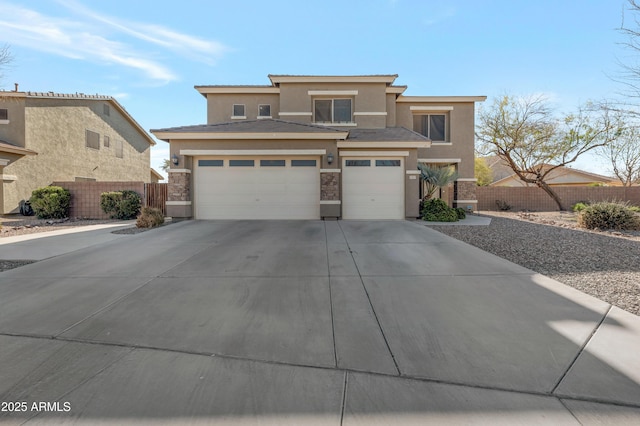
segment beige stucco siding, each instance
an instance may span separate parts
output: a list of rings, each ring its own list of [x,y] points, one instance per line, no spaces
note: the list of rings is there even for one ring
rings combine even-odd
[[[353,99],[352,108],[352,113],[374,112],[379,113],[385,113],[387,107],[384,83],[362,83],[358,84],[338,83],[288,83],[280,85],[280,110],[284,115],[273,117],[298,122],[313,123],[313,99],[348,98]],[[386,115],[364,115],[355,114],[352,119],[360,128],[384,128],[387,120]],[[357,94],[342,95],[330,94],[336,91],[357,91]],[[309,91],[329,91],[325,94],[309,95]],[[286,113],[308,113],[305,115],[286,115]]]
[[[19,146],[24,147],[25,129],[25,116],[24,112],[25,100],[24,98],[9,97],[2,97],[0,94],[0,109],[8,109],[8,117],[9,123],[5,124],[0,124],[0,140]]]
[[[171,140],[170,145],[170,156],[177,155],[180,159],[179,165],[176,166],[172,165],[172,168],[182,169],[186,168],[191,169],[190,158],[179,155],[181,150],[278,150],[283,149],[287,150],[314,149],[325,149],[327,153],[333,153],[334,159],[334,164],[338,161],[337,148],[337,142],[333,140],[324,141],[324,140],[311,141],[297,140],[192,140]],[[326,156],[323,156],[323,161],[322,168],[334,167],[336,166],[329,166],[326,162]]]
[[[104,115],[103,102],[79,100],[64,100],[64,105],[61,100],[39,99],[28,99],[25,114],[26,129],[25,134],[25,147],[39,153],[34,156],[25,156],[5,167],[3,173],[18,176],[17,180],[4,184],[4,209],[5,213],[16,212],[20,200],[29,198],[34,189],[48,185],[54,181],[73,180],[77,177],[91,178],[101,181],[136,181],[149,182],[150,144],[112,105],[109,116]],[[85,140],[86,129],[100,134],[100,149],[86,148]],[[116,157],[116,146],[122,144],[123,158]],[[110,137],[110,147],[104,147],[104,136]]]
[[[220,123],[233,121],[232,116],[234,104],[245,104],[245,115],[247,120],[255,120],[258,116],[258,109],[259,105],[266,104],[270,105],[271,113],[271,117],[275,119],[279,119],[279,98],[278,94],[243,94],[232,93],[228,94],[207,95],[207,123],[210,124]]]
[[[428,149],[421,149],[419,153],[420,158],[448,159],[457,158],[462,160],[458,165],[459,178],[474,178],[474,142],[475,138],[474,127],[474,102],[467,103],[397,103],[397,125],[418,131],[415,124],[414,117],[420,113],[413,114],[409,107],[413,106],[442,107],[444,112],[447,116],[447,144],[439,145],[435,143]],[[449,112],[443,109],[453,107]]]

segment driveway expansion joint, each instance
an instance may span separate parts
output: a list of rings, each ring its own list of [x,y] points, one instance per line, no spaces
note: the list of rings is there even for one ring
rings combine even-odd
[[[126,348],[132,350],[145,350],[224,359],[229,360],[296,368],[308,368],[318,370],[343,372],[347,378],[349,374],[357,374],[396,379],[469,388],[472,389],[498,391],[518,394],[576,401],[596,403],[631,408],[640,409],[640,405],[595,398],[587,396],[583,397],[569,396],[539,391],[509,388],[497,386],[463,382],[452,380],[447,380],[403,374],[396,375],[372,371],[366,371],[329,366],[314,365],[268,360],[207,352],[184,350],[132,344],[83,339],[69,337],[0,332],[0,336],[45,340],[111,347]],[[344,397],[346,401],[346,387]]]
[[[566,377],[578,360],[583,353],[586,347],[593,338],[604,322],[611,311],[613,307],[610,303],[607,311],[603,315],[599,322],[594,328],[591,333],[580,348],[578,352],[568,367],[564,372],[553,388],[551,394],[555,394],[558,388],[562,382]]]
[[[372,302],[370,295],[368,291],[364,282],[363,277],[355,259],[354,255],[346,235],[339,221],[338,226],[342,233],[346,243],[351,255],[352,260],[354,264],[360,281],[366,296],[376,322],[393,362],[398,375],[402,374],[395,356],[392,350],[387,337],[384,332],[380,320]]]

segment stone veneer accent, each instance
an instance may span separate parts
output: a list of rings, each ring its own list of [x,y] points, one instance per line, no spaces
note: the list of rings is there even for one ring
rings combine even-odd
[[[454,200],[477,200],[476,191],[477,185],[475,181],[456,181],[454,188]]]
[[[168,173],[168,201],[190,201],[190,173],[184,172],[172,172]]]
[[[340,172],[321,172],[321,200],[326,201],[335,201],[340,200],[340,191],[339,193],[340,183],[339,179],[340,177]]]

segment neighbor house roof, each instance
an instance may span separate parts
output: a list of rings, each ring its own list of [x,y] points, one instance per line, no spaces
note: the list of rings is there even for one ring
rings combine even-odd
[[[550,185],[587,185],[591,183],[606,183],[615,181],[615,178],[610,177],[568,167],[562,166],[552,171],[548,176],[547,183]],[[504,178],[491,183],[491,186],[505,186],[506,183],[512,180],[519,182],[521,182],[518,176],[514,173]],[[547,164],[541,164],[542,169],[547,169],[554,166]],[[526,185],[523,181],[522,185]]]
[[[346,139],[348,132],[330,127],[272,119],[261,119],[257,120],[246,120],[213,124],[206,124],[159,129],[151,129],[152,133],[161,140],[178,139],[293,139],[300,138],[323,139]]]
[[[37,152],[32,150],[28,149],[0,140],[0,152],[22,155],[37,155]]]
[[[82,93],[68,94],[49,92],[33,92],[29,91],[25,92],[9,91],[0,91],[0,97],[30,98],[51,99],[85,100],[107,101],[116,108],[135,129],[145,138],[150,145],[154,145],[156,144],[152,137],[141,126],[126,110],[116,99],[110,96],[95,94],[97,95],[91,95]]]
[[[150,168],[150,173],[151,175],[156,177],[159,180],[163,180],[165,179],[163,175],[162,175],[154,169],[152,168]]]

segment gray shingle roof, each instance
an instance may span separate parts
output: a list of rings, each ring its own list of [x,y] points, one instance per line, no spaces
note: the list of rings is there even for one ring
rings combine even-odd
[[[258,120],[245,120],[234,122],[228,122],[216,124],[208,124],[185,126],[161,129],[152,129],[151,132],[173,132],[218,133],[316,133],[341,133],[345,130],[339,130],[334,128],[309,124],[293,122],[275,119],[262,119]]]
[[[408,141],[430,141],[430,139],[420,134],[403,127],[388,127],[390,128],[372,129],[354,129],[349,131],[349,135],[346,141],[354,142],[399,141],[407,142]]]

